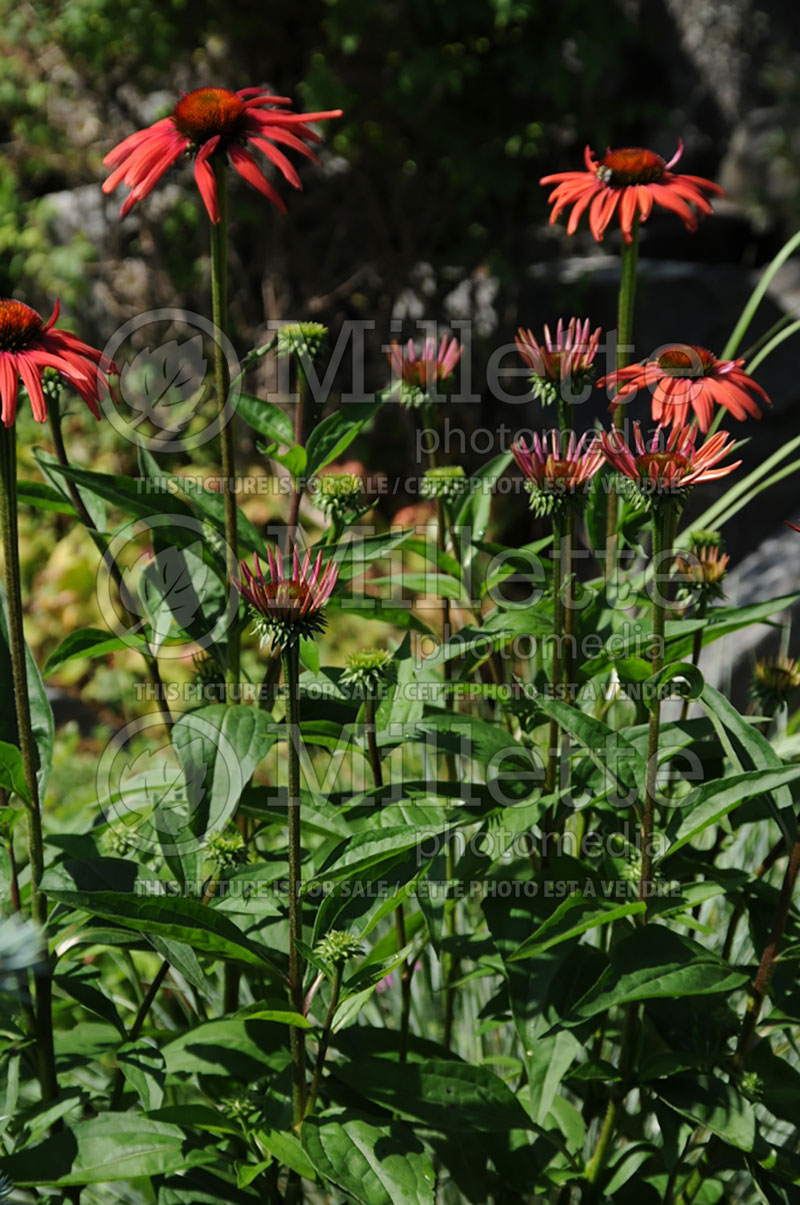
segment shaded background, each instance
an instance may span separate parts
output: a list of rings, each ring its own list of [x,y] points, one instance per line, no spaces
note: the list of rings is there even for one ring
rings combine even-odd
[[[644,229],[636,344],[641,355],[664,341],[686,340],[720,351],[763,266],[800,223],[800,52],[795,5],[741,0],[566,0],[557,6],[540,0],[310,0],[236,0],[73,0],[52,4],[0,2],[0,290],[48,312],[53,295],[60,295],[68,323],[101,346],[121,322],[144,309],[173,304],[208,310],[207,222],[187,170],[171,172],[152,197],[120,223],[121,190],[110,199],[101,196],[102,156],[124,136],[170,111],[178,91],[211,84],[235,88],[262,81],[307,109],[341,106],[345,118],[325,125],[321,169],[302,167],[306,190],[290,196],[286,218],[236,181],[232,237],[231,306],[235,342],[241,351],[263,340],[266,320],[313,318],[337,330],[347,318],[376,322],[367,339],[367,386],[386,384],[384,345],[393,318],[414,334],[416,319],[473,319],[473,380],[479,389],[493,348],[512,339],[518,324],[534,327],[577,312],[608,328],[615,325],[617,235],[598,247],[585,229],[568,241],[561,225],[550,228],[541,174],[582,166],[583,145],[645,145],[670,158],[679,137],[686,143],[680,169],[719,180],[729,194],[694,236],[673,215],[655,212]],[[788,342],[758,372],[775,405],[761,423],[731,429],[750,438],[745,460],[753,465],[800,429],[795,342]],[[371,470],[403,475],[414,462],[411,420],[399,407],[389,407],[356,453]],[[737,518],[732,552],[739,564],[800,507],[791,476]],[[507,406],[486,395],[479,406],[451,407],[450,422],[466,430],[542,422],[536,406]],[[87,416],[74,409],[73,458],[131,473],[135,450],[87,431]],[[763,331],[800,300],[800,274],[791,262],[779,275],[752,333]],[[497,521],[510,540],[530,526],[519,497],[498,500]],[[415,500],[400,493],[381,503],[384,518]],[[605,409],[600,394],[586,408],[586,426]],[[58,574],[42,595],[64,601]],[[487,459],[467,446],[466,470]],[[242,430],[242,456],[254,451]]]

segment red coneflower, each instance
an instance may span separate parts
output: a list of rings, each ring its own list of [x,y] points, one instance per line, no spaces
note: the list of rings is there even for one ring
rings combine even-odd
[[[295,188],[302,187],[297,171],[276,143],[298,151],[315,162],[319,161],[304,143],[320,139],[307,123],[341,116],[341,110],[306,113],[288,112],[280,107],[291,104],[290,98],[271,95],[264,87],[250,87],[235,92],[220,88],[202,88],[183,95],[169,116],[129,136],[105,157],[104,164],[114,170],[102,186],[105,193],[110,193],[123,181],[132,189],[121,208],[121,216],[125,216],[133,206],[149,194],[167,170],[186,152],[195,156],[195,179],[211,221],[216,224],[220,219],[215,175],[209,160],[214,156],[226,156],[240,176],[260,191],[284,213],[285,204],[258,166],[248,146],[259,149]]]
[[[2,422],[8,428],[14,424],[17,411],[18,390],[20,379],[27,392],[35,419],[39,422],[47,422],[47,406],[42,387],[42,376],[45,369],[53,369],[78,393],[96,418],[100,417],[99,402],[105,394],[112,394],[112,388],[107,378],[110,373],[116,374],[116,366],[99,351],[86,344],[70,332],[54,327],[61,308],[57,299],[51,317],[45,322],[36,310],[15,299],[0,299],[0,397]]]
[[[723,195],[723,189],[702,177],[672,173],[671,169],[683,153],[683,143],[679,142],[678,150],[668,163],[650,150],[639,148],[610,149],[597,161],[589,145],[584,150],[586,170],[557,173],[543,177],[540,181],[541,185],[557,184],[547,201],[554,206],[549,217],[552,225],[567,206],[573,205],[567,228],[567,234],[573,234],[584,211],[589,210],[589,225],[595,240],[600,242],[616,210],[625,243],[632,242],[634,218],[638,212],[641,222],[646,221],[655,203],[676,213],[691,232],[697,229],[697,217],[689,205],[693,205],[703,214],[711,214],[712,208],[704,193]]]
[[[694,426],[680,428],[674,427],[665,442],[661,427],[655,430],[648,446],[645,442],[638,423],[633,424],[635,448],[629,447],[620,431],[604,432],[600,434],[600,445],[606,460],[617,470],[633,482],[640,492],[649,497],[669,494],[681,495],[697,484],[726,476],[740,465],[741,460],[722,467],[716,467],[735,446],[726,431],[719,431],[707,439],[700,447],[696,447],[698,428]]]
[[[543,327],[544,334],[541,342],[536,339],[531,330],[518,329],[515,341],[519,353],[532,372],[531,382],[535,396],[546,402],[556,400],[561,389],[565,388],[574,393],[592,375],[592,365],[598,350],[601,328],[597,328],[590,335],[590,324],[588,318],[583,322],[573,317],[565,329],[563,319],[558,319],[555,341],[547,325]]]
[[[436,384],[445,380],[452,375],[463,351],[456,338],[445,335],[437,345],[436,337],[428,336],[424,341],[421,350],[418,355],[413,339],[409,339],[405,349],[396,341],[392,341],[388,352],[388,356],[394,380],[399,381],[414,391],[427,392]]]
[[[515,461],[528,480],[532,508],[541,514],[549,513],[557,503],[576,498],[585,492],[589,483],[603,462],[603,455],[594,436],[586,432],[577,441],[573,432],[569,433],[566,448],[562,448],[562,437],[559,431],[553,430],[548,438],[534,433],[531,449],[522,441],[516,441],[510,446]]]
[[[652,419],[662,425],[671,424],[675,427],[684,426],[691,406],[701,431],[706,432],[711,424],[715,403],[722,405],[740,422],[749,416],[760,419],[761,413],[754,394],[758,395],[767,405],[771,404],[766,392],[743,370],[744,360],[721,361],[702,347],[685,344],[675,344],[667,347],[654,359],[613,372],[598,382],[598,386],[618,386],[619,390],[611,405],[612,409],[643,388],[650,388],[652,393]]]
[[[245,581],[234,580],[235,585],[254,610],[262,644],[271,638],[281,647],[324,629],[325,620],[323,611],[338,579],[339,566],[332,560],[322,569],[322,552],[312,561],[312,551],[307,551],[301,563],[296,548],[292,551],[290,576],[286,575],[280,555],[267,548],[268,576],[264,576],[257,554],[254,554],[254,572],[244,560],[239,563]]]

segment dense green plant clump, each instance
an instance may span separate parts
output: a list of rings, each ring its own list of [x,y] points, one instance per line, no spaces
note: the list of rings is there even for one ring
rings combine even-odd
[[[193,214],[209,253],[202,269],[208,315],[170,313],[171,325],[126,347],[119,330],[103,351],[15,295],[31,265],[11,265],[0,297],[0,1200],[132,1204],[359,1202],[362,1205],[793,1202],[798,1184],[798,664],[789,654],[787,615],[800,593],[745,604],[727,598],[734,517],[798,461],[799,437],[742,474],[730,419],[750,422],[771,404],[738,353],[767,281],[800,241],[796,235],[770,267],[721,355],[678,343],[652,361],[635,348],[639,229],[657,207],[698,237],[720,189],[647,149],[622,146],[547,178],[552,220],[620,236],[617,337],[606,342],[587,317],[518,332],[532,395],[547,398],[546,427],[526,433],[517,409],[495,396],[486,463],[470,476],[439,436],[461,415],[459,373],[470,380],[469,341],[421,322],[403,341],[385,334],[385,378],[373,392],[332,390],[337,354],[320,322],[281,322],[255,348],[242,347],[230,283],[247,278],[239,214],[297,205],[296,189],[383,153],[381,137],[406,145],[400,122],[357,124],[336,108],[303,111],[270,87],[195,86],[164,98],[106,156],[105,189],[137,216],[169,186]],[[522,29],[540,28],[536,5],[492,5],[491,36],[481,32],[486,4],[467,3],[434,65],[419,51],[402,56],[406,29],[384,68],[390,98],[422,97],[433,74],[442,108],[465,96],[459,137],[444,139],[432,106],[428,144],[458,199],[448,219],[466,245],[487,232],[468,225],[462,180],[481,137],[474,63],[487,55],[491,76],[514,72]],[[54,19],[58,34],[85,73],[98,69],[96,28],[127,71],[153,39],[148,71],[170,62],[169,39],[206,17],[179,5],[65,4]],[[414,441],[404,489],[415,503],[387,523],[367,483],[397,485],[369,464],[362,436],[392,418]],[[755,660],[749,699],[719,688],[708,647],[782,628],[781,648]],[[323,30],[367,60],[373,25],[395,20],[391,9],[331,5]],[[539,129],[513,130],[505,147],[486,145],[480,227],[514,163],[538,146]],[[613,348],[598,385],[614,412],[591,425],[575,402]],[[322,51],[306,91],[337,91]],[[39,659],[41,615],[58,613],[59,631]],[[62,558],[70,592],[34,563]],[[57,725],[53,702],[74,707],[75,722]],[[156,238],[141,251],[166,275]],[[99,418],[97,444],[86,443],[90,415]]]

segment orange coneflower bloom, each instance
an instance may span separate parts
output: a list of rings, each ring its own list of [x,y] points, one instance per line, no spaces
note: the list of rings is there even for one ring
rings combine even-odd
[[[216,180],[210,161],[215,157],[226,157],[239,174],[285,213],[285,204],[275,189],[264,176],[249,148],[259,149],[295,188],[302,187],[297,171],[275,143],[296,150],[317,163],[316,157],[304,143],[320,139],[307,123],[341,116],[341,110],[306,113],[291,113],[283,107],[291,103],[288,98],[272,95],[265,87],[250,87],[235,92],[220,88],[202,88],[183,95],[169,116],[129,136],[105,157],[104,164],[114,169],[103,185],[103,191],[110,194],[123,180],[131,190],[121,209],[121,217],[151,192],[163,175],[185,152],[195,157],[195,179],[211,221],[216,224],[220,219]]]
[[[619,390],[611,405],[612,409],[643,388],[650,388],[652,393],[652,419],[661,425],[671,424],[680,428],[686,422],[691,407],[701,431],[706,432],[711,424],[715,403],[722,405],[740,422],[749,416],[760,419],[761,413],[753,393],[770,405],[767,393],[743,370],[744,359],[721,361],[702,347],[686,344],[673,344],[663,349],[655,359],[626,367],[603,378],[597,386],[618,386]]]
[[[697,228],[697,218],[690,205],[704,214],[713,212],[705,193],[722,195],[723,191],[718,185],[701,177],[674,173],[670,170],[682,155],[683,145],[681,141],[675,155],[667,162],[652,151],[642,148],[610,149],[597,161],[590,147],[586,146],[584,155],[586,170],[555,173],[540,179],[542,185],[557,184],[548,200],[553,206],[549,223],[554,223],[565,208],[573,205],[567,228],[567,234],[573,234],[582,215],[588,208],[590,229],[596,241],[602,241],[605,231],[617,211],[624,242],[632,242],[634,221],[637,214],[642,222],[648,219],[654,204],[675,212],[692,232]]]
[[[634,422],[634,448],[629,447],[621,431],[600,434],[600,445],[605,458],[612,466],[632,481],[643,492],[649,494],[681,494],[696,484],[713,480],[727,475],[740,465],[741,460],[718,468],[719,462],[732,451],[734,444],[726,431],[720,431],[711,436],[697,449],[696,444],[698,427],[673,428],[665,442],[662,437],[662,428],[656,428],[649,444],[645,443],[639,424]]]

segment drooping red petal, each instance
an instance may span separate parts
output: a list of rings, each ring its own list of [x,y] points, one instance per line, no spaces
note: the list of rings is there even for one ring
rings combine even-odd
[[[39,375],[28,357],[23,353],[17,356],[17,364],[20,376],[29,396],[34,416],[38,422],[45,422],[47,418],[47,408]]]
[[[0,416],[4,425],[8,428],[14,424],[17,408],[18,384],[18,373],[15,358],[12,353],[0,352],[0,400],[2,407]]]
[[[207,160],[216,148],[220,140],[219,136],[213,136],[201,149],[196,156],[194,169],[195,179],[210,220],[216,225],[220,222],[220,215],[215,175]]]
[[[285,204],[280,196],[274,188],[266,179],[249,152],[240,147],[232,146],[229,149],[229,154],[232,164],[240,176],[266,196],[283,213],[287,212]]]

